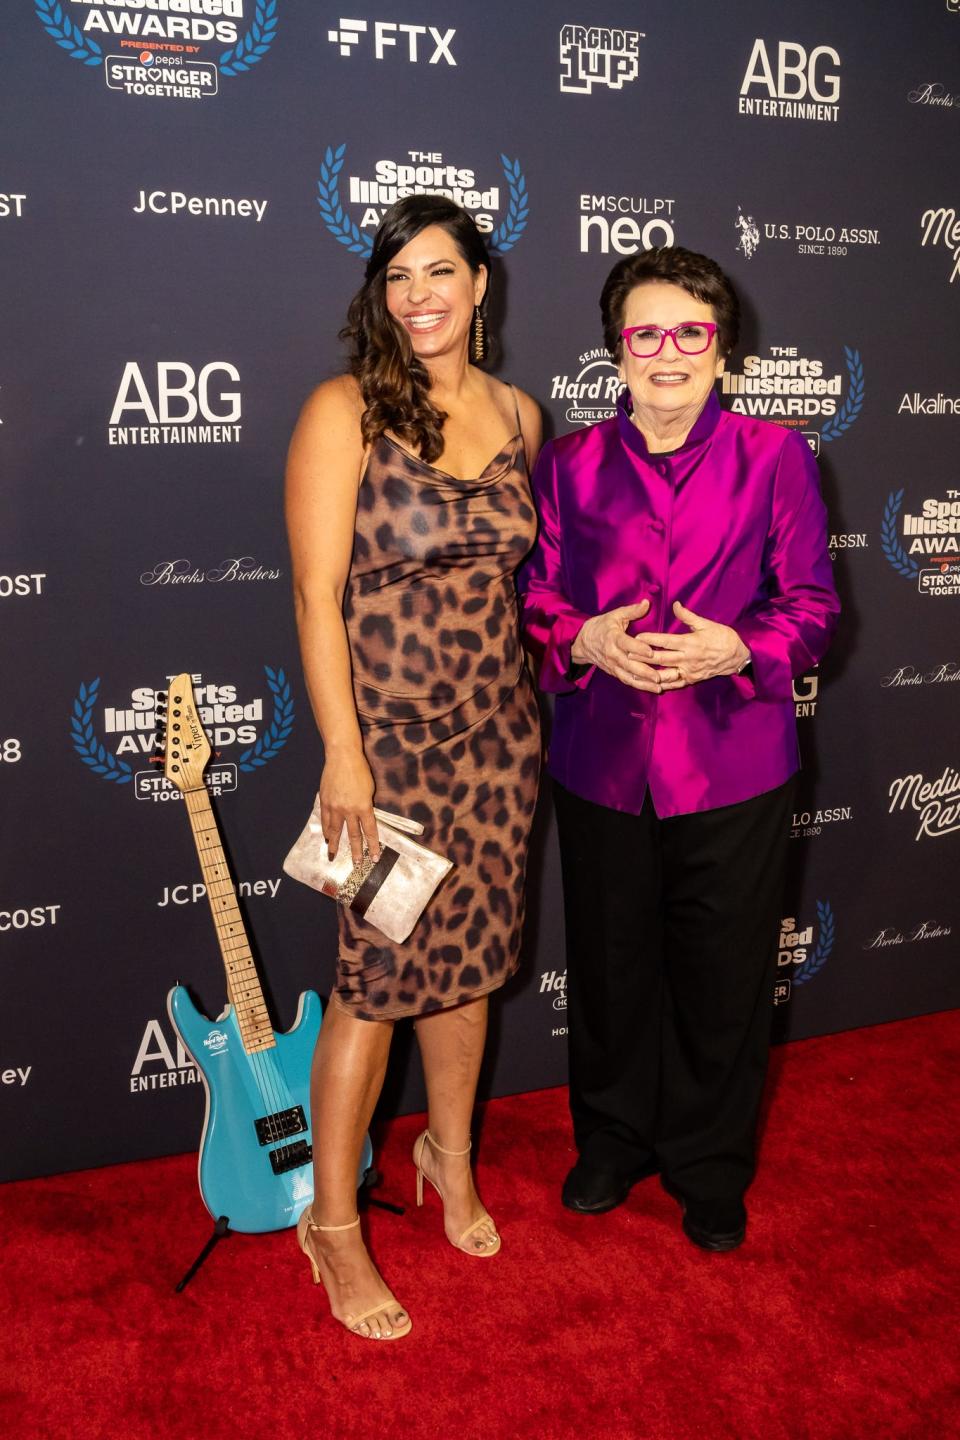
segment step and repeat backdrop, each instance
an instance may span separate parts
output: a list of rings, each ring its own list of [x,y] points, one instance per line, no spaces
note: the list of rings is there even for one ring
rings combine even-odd
[[[725,406],[800,429],[819,460],[844,618],[830,657],[794,685],[805,772],[791,825],[791,872],[771,1001],[777,1038],[789,1040],[960,1005],[960,901],[958,897],[960,628],[960,3],[956,0],[810,0],[785,8],[753,0],[540,1],[368,0],[345,15],[325,0],[10,0],[3,17],[0,183],[0,450],[4,475],[0,578],[4,680],[0,693],[0,1102],[4,1118],[0,1175],[9,1179],[190,1149],[198,1143],[203,1089],[165,1014],[169,987],[184,982],[214,1022],[225,1000],[223,969],[183,803],[151,758],[156,696],[176,672],[190,671],[214,752],[207,777],[277,1027],[290,1026],[303,988],[328,993],[337,944],[334,907],[281,874],[281,860],[309,813],[323,758],[301,681],[281,509],[285,444],[305,395],[343,364],[337,335],[384,209],[411,189],[446,192],[470,211],[492,244],[496,369],[537,398],[553,435],[611,415],[618,381],[601,339],[597,298],[611,264],[643,247],[678,243],[715,256],[740,288],[744,338],[721,383]],[[483,1095],[563,1083],[566,1063],[565,967],[559,872],[548,792],[538,814],[523,974],[496,999]],[[408,1032],[399,1030],[383,1112],[420,1107],[423,1083]]]

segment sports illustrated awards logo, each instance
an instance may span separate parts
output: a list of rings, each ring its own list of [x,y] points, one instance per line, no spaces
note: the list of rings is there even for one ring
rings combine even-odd
[[[841,67],[840,57],[833,47],[818,45],[808,52],[803,45],[780,40],[772,56],[763,38],[756,38],[740,86],[738,108],[739,114],[790,119],[807,119],[835,123],[839,117],[840,77],[832,67]]]
[[[899,666],[880,679],[881,688],[889,689],[896,688],[911,688],[960,682],[960,665],[952,662],[933,666],[923,672],[910,665]]]
[[[960,93],[949,93],[941,82],[929,82],[916,87],[907,94],[908,103],[944,109],[960,109]]]
[[[845,370],[829,374],[822,359],[799,356],[797,347],[772,346],[767,357],[752,354],[744,357],[741,370],[726,369],[721,378],[722,394],[732,397],[729,407],[735,413],[758,416],[800,429],[816,454],[821,444],[836,440],[859,418],[864,402],[863,364],[858,350],[844,345]]]
[[[949,275],[949,283],[953,283],[960,275],[960,225],[955,208],[941,207],[935,210],[931,208],[924,212],[921,218],[921,246],[935,246],[942,243],[950,253],[953,267]]]
[[[913,810],[917,818],[917,830],[914,838],[916,842],[926,837],[937,838],[960,830],[960,772],[947,766],[938,778],[928,783],[920,772],[896,778],[889,787],[889,813]]]
[[[674,214],[675,200],[671,198],[630,195],[601,195],[582,193],[579,197],[580,221],[580,249],[582,253],[598,252],[605,255],[611,250],[621,255],[634,254],[641,250],[659,246],[675,245]]]
[[[808,983],[820,973],[829,958],[835,943],[835,918],[829,901],[817,900],[816,905],[816,940],[814,934],[815,928],[813,922],[803,928],[795,917],[784,918],[781,922],[777,961],[778,974],[774,990],[774,1004],[779,1005],[789,1001],[794,987]]]
[[[918,511],[901,513],[905,491],[903,487],[889,494],[883,511],[881,527],[881,548],[891,567],[905,579],[916,580],[920,594],[941,598],[958,596],[960,590],[960,489],[947,489],[944,498],[928,497],[922,501]]]
[[[560,34],[560,56],[561,68],[560,89],[562,93],[589,94],[597,84],[617,91],[637,77],[639,65],[639,41],[645,37],[645,32],[568,24],[562,27]]]
[[[897,414],[907,413],[916,416],[960,415],[960,397],[949,397],[940,392],[933,396],[921,396],[919,392],[905,392],[898,406]]]
[[[449,47],[457,31],[451,27],[442,33],[433,26],[374,20],[371,27],[368,21],[340,18],[337,29],[328,30],[328,41],[338,46],[341,57],[347,57],[367,46],[361,46],[361,37],[372,37],[374,58],[378,61],[395,57],[404,58],[410,63],[426,62],[435,65],[442,61],[451,66],[458,64]]]
[[[246,73],[268,53],[276,35],[278,0],[105,0],[44,0],[34,0],[36,16],[50,38],[73,58],[89,68],[103,70],[107,87],[131,95],[160,99],[198,100],[217,95],[220,76],[231,77]]]
[[[239,384],[240,376],[236,367],[225,361],[212,361],[203,366],[198,373],[185,362],[157,362],[155,377],[150,371],[146,376],[137,361],[129,361],[125,365],[108,423],[108,441],[109,445],[216,444],[239,443],[241,431],[241,391],[227,386]],[[123,423],[128,415],[136,417],[139,423]]]
[[[163,561],[141,574],[139,578],[140,584],[147,587],[207,584],[225,584],[266,582],[278,580],[283,572],[278,568],[265,568],[257,563],[251,556],[229,558],[208,569],[201,569],[185,558]]]
[[[566,423],[581,426],[590,425],[614,416],[621,383],[616,367],[604,346],[583,352],[578,358],[578,372],[573,377],[568,373],[553,376],[551,384],[551,401],[569,401],[565,414]]]
[[[923,921],[909,928],[905,934],[899,927],[892,926],[884,927],[865,942],[862,948],[866,950],[891,948],[895,946],[945,938],[952,934],[952,927],[931,921]]]
[[[169,1043],[159,1021],[151,1018],[147,1023],[129,1076],[129,1092],[133,1093],[199,1083],[200,1073],[194,1061],[189,1056],[177,1034],[173,1048]]]
[[[7,736],[6,738],[0,737],[0,764],[6,763],[11,764],[19,763],[23,757],[23,746],[20,738]]]
[[[567,971],[559,972],[555,970],[542,972],[540,978],[540,994],[550,997],[553,1010],[559,1012],[566,1012],[567,1006],[566,986],[567,982]],[[552,1026],[551,1035],[554,1038],[567,1036],[568,1028],[565,1024]]]
[[[180,798],[180,791],[166,780],[155,760],[155,768],[135,772],[126,755],[145,761],[156,753],[157,699],[166,693],[145,685],[133,688],[125,705],[100,707],[100,677],[81,685],[72,708],[70,735],[75,752],[92,773],[120,785],[132,782],[135,798],[155,801]],[[284,670],[263,666],[272,703],[269,723],[265,723],[265,696],[241,701],[236,684],[204,683],[201,674],[193,675],[194,693],[201,721],[215,755],[203,778],[214,795],[237,788],[237,772],[250,773],[268,763],[286,745],[294,723],[294,706]],[[244,746],[234,762],[222,760],[222,750]]]
[[[398,199],[411,194],[437,194],[445,196],[467,210],[493,251],[502,254],[512,249],[524,232],[530,214],[526,183],[518,160],[499,155],[505,189],[498,184],[484,186],[477,178],[477,171],[444,161],[442,152],[408,151],[404,160],[381,159],[374,163],[373,176],[348,175],[346,203],[354,208],[354,215],[345,210],[340,185],[346,154],[346,143],[326,149],[317,186],[320,214],[329,232],[351,252],[368,258],[372,252],[373,234],[388,208]]]
[[[7,218],[22,218],[24,213],[24,207],[27,197],[26,193],[6,193],[0,192],[0,219]]]
[[[807,224],[795,222],[769,221],[759,222],[752,215],[746,216],[738,206],[738,215],[733,227],[740,233],[736,248],[748,259],[752,258],[762,241],[787,242],[794,246],[797,254],[839,257],[847,256],[850,247],[880,245],[879,230],[875,228]]]
[[[148,192],[142,189],[138,193],[138,202],[132,207],[134,214],[177,215],[182,213],[191,217],[235,218],[246,219],[253,217],[258,225],[263,220],[269,201],[243,198],[199,196],[188,196],[184,192],[155,190]]]

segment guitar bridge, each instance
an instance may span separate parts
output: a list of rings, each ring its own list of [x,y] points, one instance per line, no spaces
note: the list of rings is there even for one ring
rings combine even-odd
[[[255,1127],[260,1146],[263,1146],[284,1139],[307,1130],[307,1125],[303,1108],[299,1105],[255,1120]]]
[[[301,1140],[268,1153],[274,1174],[279,1175],[303,1165],[312,1159],[312,1146],[306,1140]]]

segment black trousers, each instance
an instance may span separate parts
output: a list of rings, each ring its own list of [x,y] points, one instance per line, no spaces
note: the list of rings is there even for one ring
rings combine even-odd
[[[768,1059],[776,952],[794,781],[737,805],[661,820],[648,798],[639,816],[593,804],[554,784],[561,853],[567,944],[570,1099],[577,1149],[588,1164],[624,1175],[654,1164],[668,1183],[690,1200],[734,1200],[744,1193],[754,1173],[756,1123]]]

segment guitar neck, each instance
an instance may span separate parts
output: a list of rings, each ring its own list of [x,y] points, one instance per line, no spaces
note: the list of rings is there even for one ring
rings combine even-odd
[[[226,974],[228,995],[233,1005],[245,1050],[250,1053],[274,1047],[276,1042],[237,899],[236,891],[223,850],[217,824],[206,787],[202,785],[196,789],[185,790],[183,794],[200,863]]]

